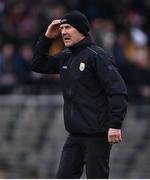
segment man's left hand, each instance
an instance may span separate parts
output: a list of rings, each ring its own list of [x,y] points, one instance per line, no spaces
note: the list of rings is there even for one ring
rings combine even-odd
[[[109,128],[108,135],[108,141],[111,145],[112,144],[118,143],[122,141],[121,129],[119,129]]]

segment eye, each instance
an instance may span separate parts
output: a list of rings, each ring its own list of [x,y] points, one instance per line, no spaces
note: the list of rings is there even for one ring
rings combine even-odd
[[[62,27],[58,28],[61,30],[64,28]]]
[[[59,30],[60,28],[61,31],[65,29],[66,30],[72,29],[71,28],[71,26],[69,25],[63,25],[64,26],[60,26]]]
[[[70,26],[69,25],[64,28],[69,29],[70,29]]]

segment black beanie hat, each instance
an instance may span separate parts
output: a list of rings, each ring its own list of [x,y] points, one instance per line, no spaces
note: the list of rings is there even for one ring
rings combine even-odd
[[[79,11],[72,11],[68,13],[63,16],[61,20],[61,24],[67,24],[65,23],[69,24],[75,28],[82,34],[86,36],[88,35],[90,29],[89,27],[89,23],[87,18],[84,14]]]

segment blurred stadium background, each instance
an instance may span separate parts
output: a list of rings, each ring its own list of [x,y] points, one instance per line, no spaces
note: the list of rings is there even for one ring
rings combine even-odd
[[[150,98],[150,6],[150,0],[47,0],[0,0],[0,178],[54,178],[58,166],[61,149],[67,134],[64,128],[63,121],[62,107],[63,101],[60,88],[59,80],[59,76],[55,75],[43,75],[31,72],[30,65],[35,44],[39,36],[43,34],[51,20],[55,18],[59,18],[65,13],[71,10],[77,9],[85,13],[90,21],[93,38],[97,44],[114,55],[118,65],[119,70],[123,77],[127,85],[129,93],[129,108],[123,128],[123,134],[124,140],[121,144],[113,146],[112,151],[110,165],[111,165],[110,178],[150,178],[149,161],[150,163],[150,135],[149,131],[150,127],[150,112],[149,108]],[[62,49],[63,45],[60,39],[57,39],[50,48],[51,53],[55,53]]]

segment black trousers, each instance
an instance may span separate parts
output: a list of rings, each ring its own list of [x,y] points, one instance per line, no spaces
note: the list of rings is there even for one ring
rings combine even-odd
[[[109,176],[109,158],[110,154],[111,146],[108,142],[106,133],[101,135],[93,135],[89,136],[81,135],[69,135],[63,148],[62,154],[59,167],[56,178],[65,179],[72,179],[74,178],[79,179],[82,175],[84,165],[85,165],[87,178],[94,179],[107,179]]]

